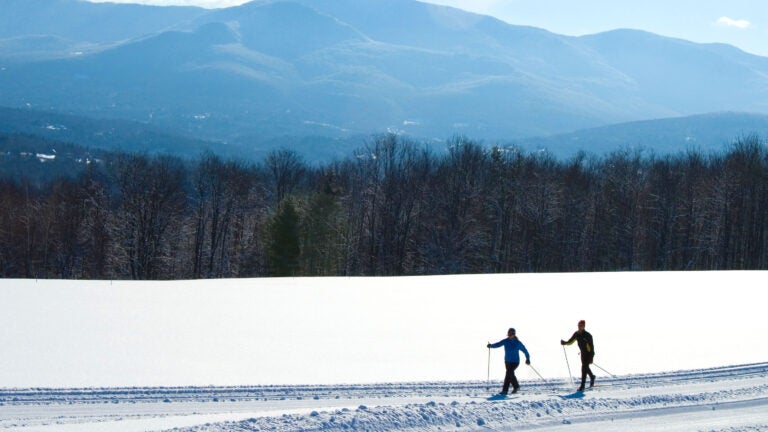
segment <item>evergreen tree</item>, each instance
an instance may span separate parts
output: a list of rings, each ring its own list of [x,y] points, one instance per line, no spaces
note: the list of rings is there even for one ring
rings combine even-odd
[[[296,276],[299,270],[300,244],[299,238],[300,234],[300,217],[295,205],[291,199],[286,199],[280,205],[271,225],[269,232],[269,258],[270,272],[272,276]]]

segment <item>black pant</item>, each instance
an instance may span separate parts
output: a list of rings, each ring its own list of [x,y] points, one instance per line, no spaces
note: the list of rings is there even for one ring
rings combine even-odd
[[[511,383],[513,390],[519,388],[519,384],[517,379],[515,375],[515,370],[520,364],[516,362],[505,362],[506,369],[506,373],[503,386],[502,393],[508,393],[509,387]]]
[[[581,388],[585,388],[586,378],[588,374],[591,379],[595,377],[590,368],[590,365],[593,361],[593,356],[591,355],[582,353],[581,356],[582,367],[581,372],[582,373],[581,378]]]

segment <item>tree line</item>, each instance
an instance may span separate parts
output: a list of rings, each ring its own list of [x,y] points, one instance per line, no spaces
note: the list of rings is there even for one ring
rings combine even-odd
[[[377,136],[350,157],[319,166],[308,165],[294,150],[275,150],[257,164],[206,154],[192,161],[170,156],[121,153],[91,166],[76,177],[61,177],[41,185],[21,178],[0,179],[0,269],[4,278],[165,279],[282,276],[422,275],[476,273],[766,269],[768,261],[768,152],[758,136],[742,137],[719,154],[704,155],[697,151],[661,156],[626,149],[601,157],[581,153],[565,161],[546,153],[526,153],[513,149],[489,148],[461,136],[450,140],[446,151],[438,153],[395,135]]]

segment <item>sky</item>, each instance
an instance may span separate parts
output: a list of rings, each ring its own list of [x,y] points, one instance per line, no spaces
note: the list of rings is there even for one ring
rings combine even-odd
[[[704,43],[714,42],[731,44],[745,51],[768,57],[768,10],[768,3],[764,0],[650,0],[629,3],[611,0],[426,0],[426,2],[455,7],[469,11],[493,16],[511,24],[532,26],[546,29],[555,33],[575,36],[598,33],[619,28],[629,28],[649,31],[660,35]],[[235,6],[247,2],[243,0],[90,0],[161,5],[187,5],[214,8]]]

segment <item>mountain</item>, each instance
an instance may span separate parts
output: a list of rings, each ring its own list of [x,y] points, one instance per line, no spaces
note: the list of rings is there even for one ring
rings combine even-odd
[[[93,149],[112,150],[146,153],[168,153],[195,157],[218,146],[218,152],[228,153],[227,149],[223,149],[216,143],[175,135],[167,131],[142,123],[116,119],[97,119],[73,115],[23,109],[0,108],[0,131],[5,133],[39,137],[43,139],[61,143],[73,143]]]
[[[634,121],[731,111],[768,114],[768,58],[751,55],[725,45],[694,43],[633,30],[620,30],[582,37],[563,36],[532,27],[510,25],[493,18],[411,0],[258,0],[236,7],[214,10],[89,3],[75,0],[11,0],[0,23],[0,106],[70,113],[80,116],[129,120],[198,139],[249,148],[262,153],[267,148],[301,141],[312,155],[343,153],[362,136],[390,131],[428,142],[439,142],[458,134],[490,143],[556,134]],[[8,17],[31,17],[29,30]]]
[[[768,138],[768,115],[729,112],[640,121],[617,124],[556,135],[513,140],[514,146],[527,151],[546,150],[561,158],[569,158],[581,150],[588,149],[590,153],[603,154],[619,150],[636,149],[660,154],[694,150],[704,153],[721,153],[736,140],[755,134],[763,138]]]
[[[667,38],[649,33],[627,30],[617,30],[581,38],[582,42],[600,54],[600,58],[622,74],[632,83],[632,92],[650,103],[674,114],[694,114],[717,111],[751,111],[768,113],[768,100],[754,99],[753,90],[763,94],[764,89],[752,86],[758,83],[765,84],[765,74],[768,69],[768,58],[751,55],[730,46],[721,44],[697,44],[683,40]]]
[[[153,33],[161,32],[180,25],[208,12],[204,9],[191,7],[161,7],[130,4],[104,3],[93,3],[82,0],[3,0],[3,11],[0,15],[0,39],[39,35],[53,35],[66,39],[83,43],[114,43]]]

